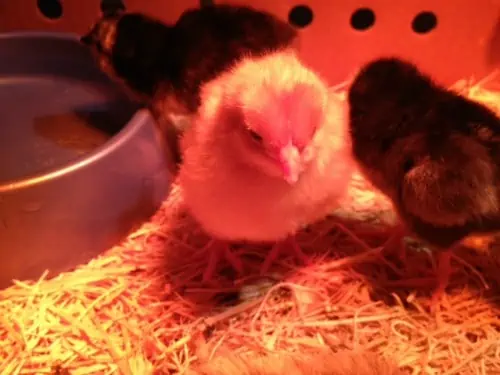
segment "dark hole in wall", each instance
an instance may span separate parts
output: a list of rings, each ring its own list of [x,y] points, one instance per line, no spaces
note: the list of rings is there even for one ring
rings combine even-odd
[[[360,8],[356,10],[351,16],[350,23],[352,28],[359,31],[364,31],[370,28],[375,24],[376,18],[375,14],[373,10],[369,8]]]
[[[423,11],[416,15],[412,22],[412,27],[413,31],[419,34],[424,34],[429,32],[436,28],[438,23],[437,17],[433,12],[427,11]]]
[[[295,5],[290,11],[288,15],[288,20],[290,24],[294,26],[299,28],[303,28],[309,26],[312,22],[314,18],[314,14],[312,10],[309,6],[305,5]]]
[[[126,8],[124,3],[123,0],[102,0],[100,5],[101,11],[104,14],[113,14],[122,11],[124,11]]]
[[[37,0],[37,6],[42,15],[47,18],[55,20],[61,17],[63,13],[63,9],[62,4],[60,0]]]
[[[200,7],[205,7],[214,5],[214,0],[200,0]]]

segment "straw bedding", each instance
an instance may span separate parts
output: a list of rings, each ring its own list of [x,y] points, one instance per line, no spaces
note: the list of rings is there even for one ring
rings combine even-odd
[[[497,292],[500,285],[500,265],[495,253],[495,241],[491,238],[471,240],[468,246],[454,255],[454,274],[440,312],[435,315],[428,313],[429,296],[434,285],[432,257],[415,242],[406,263],[380,256],[380,246],[390,235],[394,217],[390,204],[370,187],[359,175],[353,177],[349,196],[335,215],[299,234],[299,241],[312,260],[307,267],[296,267],[293,259],[282,258],[267,278],[256,277],[267,247],[241,245],[238,251],[244,258],[248,277],[236,280],[227,269],[220,268],[220,278],[213,286],[201,285],[199,281],[206,261],[205,245],[209,240],[183,211],[181,193],[176,186],[154,218],[128,237],[123,243],[83,266],[50,280],[41,279],[36,282],[21,282],[0,293],[0,374],[152,374],[181,373],[198,360],[226,349],[235,353],[292,352],[306,353],[330,343],[335,350],[364,349],[379,353],[414,374],[500,374],[500,299]],[[466,81],[457,83],[456,88],[500,111],[500,94],[485,89],[481,83],[473,85]]]

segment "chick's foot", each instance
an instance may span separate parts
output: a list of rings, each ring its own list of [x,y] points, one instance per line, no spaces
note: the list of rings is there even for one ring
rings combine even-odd
[[[437,255],[436,259],[437,265],[436,273],[437,279],[437,286],[433,293],[431,297],[430,307],[431,311],[435,312],[440,306],[441,300],[449,283],[450,278],[452,273],[451,261],[452,249],[444,251],[440,251]]]
[[[388,240],[382,245],[383,253],[388,254],[386,255],[392,254],[396,255],[403,264],[406,264],[407,256],[406,246],[404,242],[404,237],[405,239],[406,231],[402,225],[398,225],[391,234]]]
[[[243,265],[241,259],[236,255],[232,251],[228,242],[217,240],[212,240],[208,246],[208,264],[203,274],[202,282],[208,282],[212,280],[215,274],[218,265],[222,259],[220,258],[225,258],[234,270],[235,269],[239,274],[243,274]]]
[[[264,274],[268,272],[271,266],[278,258],[283,252],[291,250],[295,256],[301,263],[305,265],[309,263],[309,259],[304,253],[294,237],[289,237],[284,240],[277,242],[271,249],[264,262],[261,268],[261,274]]]

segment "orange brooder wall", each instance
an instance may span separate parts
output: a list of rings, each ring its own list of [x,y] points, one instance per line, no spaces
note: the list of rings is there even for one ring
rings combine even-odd
[[[350,76],[362,63],[374,57],[385,54],[395,54],[411,59],[444,83],[452,83],[459,79],[473,76],[480,78],[491,72],[498,66],[500,59],[500,0],[482,0],[478,1],[464,0],[408,0],[396,2],[391,0],[312,0],[299,2],[290,0],[218,0],[222,2],[248,4],[270,11],[285,19],[289,17],[295,7],[303,5],[311,9],[313,17],[312,22],[301,29],[300,49],[304,60],[325,76],[333,84],[340,83]],[[83,33],[100,13],[101,0],[0,0],[0,31],[25,30],[41,30]],[[126,9],[132,11],[142,11],[168,22],[174,22],[186,8],[198,6],[201,2],[197,0],[123,0]],[[38,7],[38,3],[48,8],[59,2],[62,9],[61,18],[50,19],[43,16]],[[416,33],[413,28],[413,24],[421,30],[429,30],[425,33]],[[435,28],[431,29],[433,15],[437,23]],[[107,0],[113,4],[118,0]]]

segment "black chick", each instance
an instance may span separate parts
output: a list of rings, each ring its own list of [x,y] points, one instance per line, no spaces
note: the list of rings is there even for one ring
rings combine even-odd
[[[164,130],[177,121],[173,118],[186,119],[197,111],[200,104],[200,93],[204,85],[222,73],[228,70],[243,57],[258,56],[292,46],[298,34],[294,28],[270,13],[257,10],[247,6],[227,5],[223,4],[185,10],[175,25],[167,25],[151,17],[138,13],[121,13],[104,15],[80,40],[93,50],[103,71],[122,82],[147,103],[159,125]],[[178,126],[179,133],[183,131],[185,122]]]
[[[172,37],[172,28],[158,21],[140,14],[119,11],[106,13],[92,26],[89,32],[80,38],[82,43],[91,48],[102,70],[111,77],[120,81],[128,88],[141,98],[151,98],[155,90],[155,86],[160,78],[166,75],[167,48]]]
[[[432,297],[432,308],[439,301],[447,286],[451,272],[450,259],[452,250],[468,235],[493,232],[500,229],[498,178],[498,162],[500,158],[500,119],[496,114],[484,106],[438,85],[428,76],[419,71],[415,65],[401,59],[388,57],[376,60],[365,65],[357,75],[349,89],[348,96],[352,150],[362,172],[372,184],[391,199],[399,216],[407,229],[425,242],[438,253],[438,286]]]

